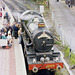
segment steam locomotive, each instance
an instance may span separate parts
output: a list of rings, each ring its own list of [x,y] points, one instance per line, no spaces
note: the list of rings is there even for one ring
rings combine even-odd
[[[60,58],[60,52],[54,50],[57,50],[53,48],[54,46],[54,39],[47,27],[44,21],[44,19],[43,19],[41,14],[32,10],[29,10],[25,12],[21,15],[21,25],[24,33],[25,31],[25,33],[22,37],[22,38],[24,45],[24,52],[23,50],[27,63],[27,68],[28,70],[34,72],[32,73],[37,73],[38,71],[43,69],[50,70],[57,70],[55,69],[60,70],[63,68],[63,63]]]

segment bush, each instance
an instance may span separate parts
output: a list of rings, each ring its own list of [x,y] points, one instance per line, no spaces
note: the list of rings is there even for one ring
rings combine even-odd
[[[73,53],[71,53],[71,58],[69,59],[70,65],[75,65],[75,54]],[[65,46],[64,49],[64,54],[66,58],[69,58],[70,48],[69,50],[68,46]]]
[[[35,2],[38,0],[31,0]]]
[[[75,65],[75,54],[73,53],[71,53],[71,57],[69,61],[70,61],[71,65]]]
[[[69,53],[70,49],[69,50],[68,46],[65,46],[64,49],[65,57],[69,57]]]

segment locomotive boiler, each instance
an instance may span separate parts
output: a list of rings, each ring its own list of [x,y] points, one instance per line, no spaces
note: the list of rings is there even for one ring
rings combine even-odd
[[[25,13],[24,15],[24,12],[21,16],[21,23],[23,31],[24,32],[26,33],[22,36],[22,37],[24,45],[24,54],[27,62],[26,66],[27,64],[27,67],[28,71],[32,71],[32,72],[36,73],[40,70],[44,69],[51,70],[57,70],[55,69],[60,70],[63,68],[63,64],[60,58],[60,52],[56,51],[54,48],[54,39],[47,27],[45,23],[43,18],[42,18],[41,14],[38,13],[34,11],[29,10],[31,11]],[[27,20],[26,18],[27,16]]]

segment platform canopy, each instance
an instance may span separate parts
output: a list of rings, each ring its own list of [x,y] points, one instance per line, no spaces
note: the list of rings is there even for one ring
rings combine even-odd
[[[28,10],[24,12],[23,12],[21,16],[20,17],[21,20],[29,20],[35,18],[35,17],[42,18],[42,16],[39,12],[32,10]]]

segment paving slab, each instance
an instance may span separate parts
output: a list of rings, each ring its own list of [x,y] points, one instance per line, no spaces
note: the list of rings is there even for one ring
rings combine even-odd
[[[15,59],[15,55],[13,47],[13,45],[12,43],[12,47],[8,49],[0,49],[0,67],[1,65],[0,70],[0,75],[16,75],[16,68]]]

